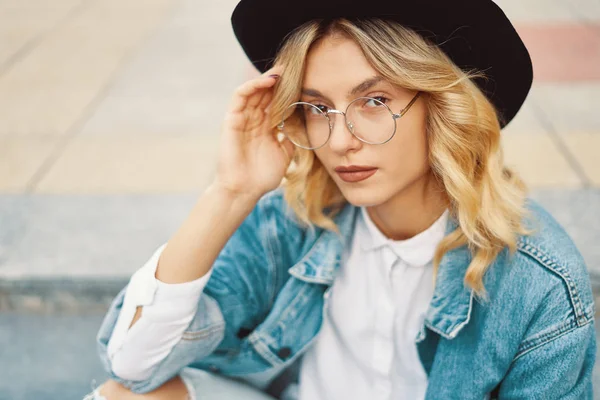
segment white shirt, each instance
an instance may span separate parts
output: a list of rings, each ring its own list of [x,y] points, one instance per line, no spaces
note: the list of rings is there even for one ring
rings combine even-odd
[[[300,400],[367,399],[371,400],[406,399],[414,400],[424,398],[427,385],[427,377],[418,355],[415,340],[424,320],[424,316],[433,294],[432,262],[436,247],[445,234],[447,211],[428,229],[410,239],[402,241],[393,241],[386,238],[375,225],[363,207],[356,223],[352,243],[332,286],[324,313],[323,324],[313,346],[307,351],[302,362],[299,385]]]
[[[355,229],[351,247],[345,252],[344,261],[332,286],[327,305],[324,309],[323,324],[313,345],[304,355],[300,375],[300,400],[371,399],[415,399],[424,398],[427,380],[417,353],[415,341],[433,292],[432,277],[432,261],[435,248],[444,235],[447,217],[447,211],[428,229],[412,238],[402,241],[391,241],[380,232],[362,207]],[[212,270],[206,275],[194,281],[178,284],[166,284],[155,278],[157,262],[166,244],[162,244],[143,267],[132,276],[118,320],[108,345],[108,354],[112,361],[113,372],[124,379],[139,380],[147,379],[156,365],[169,354],[195,315],[199,298]],[[144,305],[142,315],[132,329],[128,330],[138,305]]]

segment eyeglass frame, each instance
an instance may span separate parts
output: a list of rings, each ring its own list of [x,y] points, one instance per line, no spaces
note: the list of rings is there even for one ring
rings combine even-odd
[[[314,104],[306,102],[296,102],[289,105],[286,110],[295,105],[304,104],[312,106],[318,109],[328,120],[329,134],[326,141],[321,145],[317,147],[307,147],[296,144],[292,140],[288,138],[295,146],[308,150],[316,150],[324,146],[330,139],[333,127],[329,114],[340,114],[344,116],[345,125],[353,136],[357,138],[361,142],[372,145],[381,145],[390,141],[395,135],[397,128],[396,120],[404,116],[421,95],[423,91],[418,91],[406,107],[402,109],[399,113],[394,113],[388,105],[372,97],[359,97],[351,101],[344,112],[336,109],[330,109],[325,112],[319,109]],[[385,106],[389,111],[394,123],[394,130],[390,137],[383,142],[377,143],[371,143],[359,137],[348,127],[347,112],[351,105],[359,99],[368,99],[373,100]],[[282,122],[276,126],[287,138],[287,136],[283,130],[285,123],[282,116]]]

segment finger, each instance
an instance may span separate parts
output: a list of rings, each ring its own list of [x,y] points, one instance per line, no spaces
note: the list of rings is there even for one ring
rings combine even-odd
[[[282,74],[283,70],[283,66],[281,65],[276,65],[271,68],[263,73],[262,76],[268,76],[273,74],[280,75]]]
[[[261,95],[252,96],[248,101],[246,107],[258,107],[262,109],[266,108],[266,106],[270,101],[271,95],[273,91],[272,86],[268,89],[263,90]],[[272,78],[278,79],[284,67],[278,65],[268,70],[262,74],[263,77]],[[266,105],[265,102],[265,97],[267,97]]]
[[[262,90],[254,95],[248,98],[248,100],[246,106],[248,108],[255,108],[260,105],[265,96],[273,91],[273,87],[272,86]]]
[[[260,77],[254,79],[247,82],[238,89],[242,90],[240,94],[246,99],[237,99],[238,102],[234,101],[235,104],[232,105],[232,111],[237,112],[241,111],[244,107],[254,107],[261,103],[262,96],[251,96],[254,94],[260,89],[270,88],[281,74],[283,70],[283,66],[277,65],[262,73]],[[263,92],[270,92],[270,90],[263,90]],[[251,90],[253,86],[255,90]]]
[[[259,91],[270,87],[275,84],[275,79],[268,77],[262,77],[255,79],[251,80],[243,84],[235,90],[230,106],[230,110],[233,112],[239,112],[246,108],[249,98],[254,95]]]
[[[271,90],[267,91],[266,92],[262,98],[260,103],[258,104],[258,108],[263,109],[261,110],[266,110],[267,107],[270,103],[273,97],[273,91]]]

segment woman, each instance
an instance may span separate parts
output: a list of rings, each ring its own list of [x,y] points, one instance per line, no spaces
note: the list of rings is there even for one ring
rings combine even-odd
[[[242,85],[234,94],[224,122],[217,175],[175,235],[152,256],[114,300],[97,337],[102,361],[112,378],[87,397],[99,399],[264,399],[276,397],[288,399],[592,399],[592,371],[595,358],[594,305],[585,263],[566,233],[539,205],[527,199],[521,179],[503,165],[499,131],[516,115],[530,88],[532,76],[530,56],[502,11],[490,0],[361,3],[242,0],[232,15],[233,28],[246,53],[263,75]]]

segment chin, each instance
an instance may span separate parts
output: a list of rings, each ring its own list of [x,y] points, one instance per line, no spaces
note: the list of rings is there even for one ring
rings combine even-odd
[[[388,201],[392,196],[384,191],[386,190],[378,189],[373,185],[369,185],[359,188],[355,187],[351,188],[347,187],[339,187],[340,190],[345,199],[351,204],[358,207],[370,207],[382,204]]]

